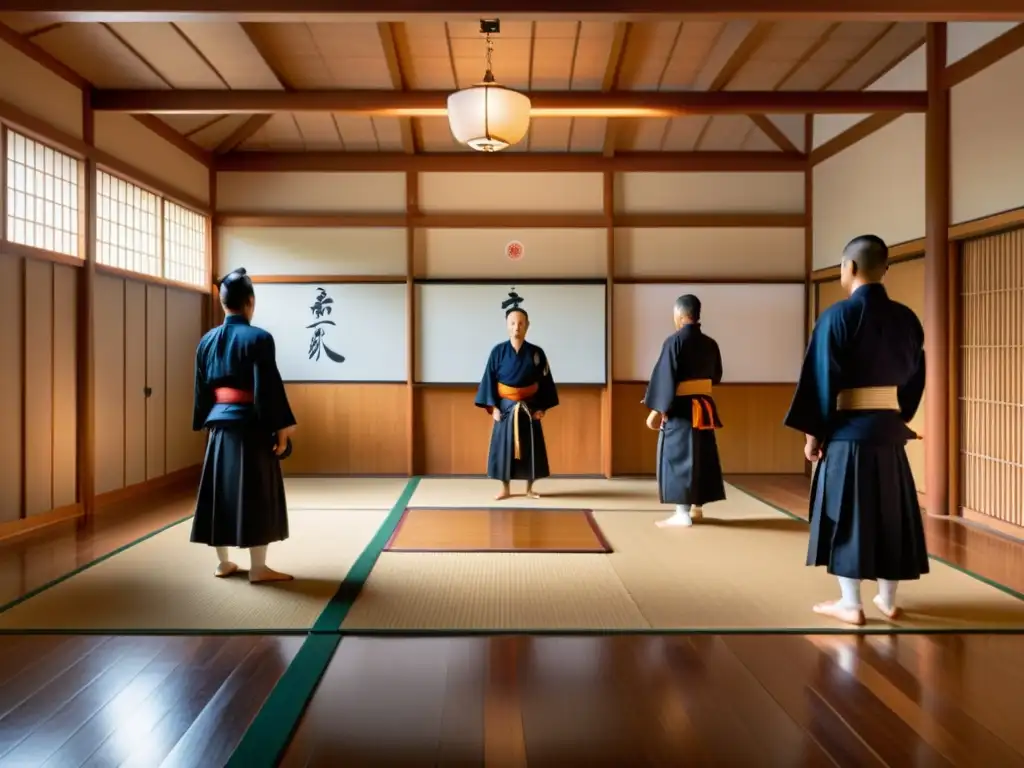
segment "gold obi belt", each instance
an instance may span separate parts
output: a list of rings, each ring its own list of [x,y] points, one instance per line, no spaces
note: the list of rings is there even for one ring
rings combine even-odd
[[[521,459],[521,448],[519,418],[520,409],[524,409],[527,415],[532,419],[532,415],[525,401],[536,395],[539,388],[537,383],[524,387],[513,387],[498,382],[497,391],[500,398],[516,402],[511,415],[513,422],[514,459]]]
[[[699,430],[711,430],[720,429],[722,425],[712,396],[712,383],[710,379],[696,379],[682,381],[677,384],[675,393],[677,397],[691,397],[692,419],[693,428]]]
[[[900,411],[897,386],[883,386],[881,387],[861,387],[841,390],[837,397],[837,410],[842,411]]]

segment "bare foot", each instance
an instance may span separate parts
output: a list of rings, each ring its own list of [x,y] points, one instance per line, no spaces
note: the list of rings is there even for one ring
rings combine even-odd
[[[660,528],[689,527],[692,527],[692,520],[690,515],[686,514],[676,513],[670,517],[662,520],[656,521],[656,526]]]
[[[507,499],[511,497],[510,489],[504,489],[494,497],[496,501],[499,501]]]
[[[219,564],[215,572],[215,576],[219,578],[223,578],[231,575],[238,571],[238,567],[235,563],[228,561],[224,561]]]
[[[527,490],[525,494],[527,498],[534,499],[539,499],[541,498],[540,494],[535,491],[531,490]]]
[[[690,512],[691,520],[695,522],[703,519],[703,512],[702,507],[698,506],[692,506]]]
[[[876,595],[873,599],[873,602],[880,612],[889,620],[895,620],[899,618],[902,612],[898,606],[887,606],[882,599],[880,595]]]
[[[249,571],[249,579],[250,583],[276,582],[292,580],[294,577],[291,575],[275,571],[269,568],[264,568],[257,571]]]
[[[843,607],[839,601],[828,601],[817,604],[813,608],[813,612],[833,618],[839,621],[857,626],[862,626],[865,622],[865,617],[862,609],[856,608],[849,608]]]

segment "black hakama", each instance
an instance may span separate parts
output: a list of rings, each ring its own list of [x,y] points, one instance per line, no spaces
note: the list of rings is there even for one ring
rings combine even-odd
[[[263,430],[250,426],[230,424],[211,427],[206,451],[191,534],[191,542],[215,546],[246,548],[261,546],[288,539],[289,531],[285,492],[279,457],[273,452],[274,439]]]
[[[532,417],[538,411],[546,412],[558,405],[558,394],[544,350],[524,340],[517,352],[510,341],[497,345],[490,354],[477,391],[475,405],[492,413],[497,408],[501,413],[501,420],[493,424],[487,463],[487,476],[506,483],[513,479],[531,481],[551,476],[544,434],[540,421]],[[502,394],[509,389],[520,391],[518,402]],[[516,428],[518,423],[519,451],[516,459]]]
[[[706,380],[710,385],[720,384],[723,374],[720,351],[716,342],[702,332],[699,323],[684,326],[666,340],[652,372],[643,402],[650,409],[666,415],[658,437],[656,472],[660,503],[680,505],[702,505],[724,500],[726,496],[715,431],[721,424],[712,395],[678,395],[677,388],[682,381]]]
[[[690,419],[672,416],[666,420],[658,436],[656,472],[660,503],[698,506],[726,499],[725,487],[714,430],[695,430]]]
[[[834,576],[856,579],[913,580],[929,572],[925,534],[914,480],[904,446],[916,436],[907,426],[920,405],[925,382],[924,336],[921,324],[910,309],[890,299],[881,283],[859,287],[849,298],[830,307],[819,318],[812,333],[794,398],[784,424],[817,439],[825,454],[814,472],[810,501],[810,535],[806,565],[823,566]],[[879,388],[895,390],[895,401],[889,406],[869,409],[839,408],[840,393]]]
[[[811,492],[810,533],[807,560],[808,566],[825,566],[831,575],[856,579],[915,580],[930,572],[924,530],[915,484],[903,445],[837,441],[829,444],[814,473]]]

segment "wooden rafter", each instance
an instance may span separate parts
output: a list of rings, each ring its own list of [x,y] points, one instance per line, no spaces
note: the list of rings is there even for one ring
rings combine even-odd
[[[586,4],[575,0],[521,0],[517,3],[495,6],[492,0],[377,0],[373,4],[360,0],[167,0],[156,5],[152,0],[5,0],[5,10],[22,13],[33,19],[41,16],[53,21],[147,21],[212,20],[281,21],[283,16],[301,14],[344,14],[369,20],[392,14],[409,17],[456,16],[478,17],[499,14],[504,18],[570,17],[574,20],[616,14],[642,20],[665,16],[698,16],[705,19],[760,18],[767,20],[932,21],[976,21],[1021,20],[1024,16],[1018,0],[976,0],[968,5],[959,0],[850,0],[776,0],[767,8],[762,0],[648,0],[640,8],[630,0],[594,0]]]
[[[617,90],[629,40],[632,24],[628,22],[618,22],[615,28],[613,41],[602,84],[601,93],[608,93]],[[615,151],[618,125],[614,120],[609,118],[606,124],[606,129],[603,144],[603,154],[607,157],[613,156]]]
[[[403,92],[409,90],[409,84],[406,77],[398,44],[399,32],[399,24],[388,22],[378,22],[377,27],[393,88],[397,91]],[[400,119],[401,138],[403,149],[407,154],[414,154],[416,150],[415,133],[413,123],[414,117]]]
[[[213,150],[213,156],[221,155],[234,150],[254,136],[273,116],[272,114],[258,114],[252,116],[236,129]]]
[[[923,112],[927,107],[927,97],[923,91],[810,91],[718,91],[656,92],[618,91],[606,93],[578,91],[559,92],[540,91],[531,93],[534,116],[567,116],[667,117],[691,114],[808,113]],[[314,91],[220,90],[101,90],[94,93],[91,106],[96,110],[154,114],[167,113],[219,114],[224,113],[333,112],[399,117],[445,115],[447,91],[321,90]]]

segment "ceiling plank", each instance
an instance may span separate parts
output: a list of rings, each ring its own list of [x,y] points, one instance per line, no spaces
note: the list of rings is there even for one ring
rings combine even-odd
[[[256,114],[247,120],[218,145],[213,152],[214,156],[225,154],[235,149],[250,139],[272,118],[274,114]]]
[[[823,91],[802,92],[796,91],[638,92],[618,91],[607,93],[578,91],[560,92],[547,91],[530,93],[534,116],[576,116],[661,117],[694,114],[808,113],[924,112],[927,107],[927,93],[923,91],[883,91],[861,92]],[[377,90],[262,91],[182,90],[154,91],[136,90],[103,90],[92,93],[93,110],[141,113],[211,113],[335,112],[366,115],[415,116],[445,116],[448,95],[447,91],[420,91],[400,92]]]
[[[804,172],[807,162],[805,155],[772,151],[768,152],[667,152],[619,153],[609,159],[598,153],[479,153],[464,152],[408,155],[403,153],[307,152],[231,152],[215,158],[216,171],[273,172],[408,172],[454,171],[473,172],[703,172],[726,171],[751,172]]]
[[[5,24],[0,23],[0,41],[6,43],[67,82],[83,90],[91,89],[91,84],[86,79],[59,60]]]
[[[579,19],[610,14],[624,15],[643,21],[662,15],[677,20],[686,15],[713,20],[756,17],[769,20],[934,21],[1012,21],[1024,18],[1019,0],[976,0],[968,5],[959,0],[850,0],[775,0],[768,9],[762,0],[647,0],[639,13],[633,0],[519,0],[515,3],[497,3],[491,0],[378,0],[370,4],[362,0],[163,0],[155,11],[152,0],[4,0],[5,11],[54,17],[54,21],[228,21],[280,21],[282,16],[302,14],[344,15],[361,20],[380,20],[389,15],[426,18],[442,16],[476,19],[501,14],[503,18],[535,20],[539,16]]]
[[[1024,47],[1024,24],[1020,24],[992,40],[946,68],[944,79],[945,88],[950,88]]]

